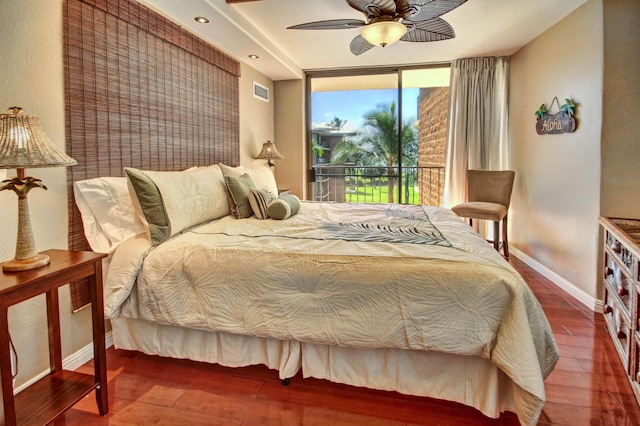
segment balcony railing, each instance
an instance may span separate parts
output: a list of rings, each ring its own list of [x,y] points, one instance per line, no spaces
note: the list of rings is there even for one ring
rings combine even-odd
[[[391,168],[349,165],[330,165],[318,164],[313,166],[315,177],[313,185],[313,199],[317,201],[374,203],[386,203],[391,202],[408,204],[441,205],[444,185],[444,167],[438,166],[425,166],[403,167],[400,171],[398,167]],[[401,188],[399,176],[401,176]]]

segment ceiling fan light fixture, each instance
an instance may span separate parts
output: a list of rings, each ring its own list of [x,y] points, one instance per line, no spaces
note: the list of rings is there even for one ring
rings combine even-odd
[[[407,33],[407,27],[403,24],[394,20],[380,20],[382,21],[373,22],[362,28],[361,36],[370,43],[374,45],[379,45],[383,47],[393,44],[402,38]]]

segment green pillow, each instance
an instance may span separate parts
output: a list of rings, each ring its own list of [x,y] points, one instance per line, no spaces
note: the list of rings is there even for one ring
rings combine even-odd
[[[274,219],[281,220],[286,219],[294,215],[299,211],[300,207],[300,201],[297,196],[291,195],[284,195],[279,198],[275,200],[269,205],[268,209],[268,213],[270,217]]]
[[[251,188],[255,188],[255,184],[249,175],[245,173],[243,175],[236,177],[226,175],[224,177],[227,188],[231,210],[231,214],[238,218],[245,218],[250,217],[253,213],[249,200],[249,196]]]
[[[149,236],[153,245],[157,245],[168,239],[171,235],[171,228],[170,224],[159,189],[150,177],[140,170],[126,167],[125,170],[128,180],[135,193],[139,207],[147,223],[149,231]]]

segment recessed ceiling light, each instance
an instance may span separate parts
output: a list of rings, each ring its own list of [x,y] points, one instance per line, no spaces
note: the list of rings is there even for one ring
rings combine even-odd
[[[210,22],[209,19],[206,18],[201,16],[198,16],[194,18],[196,22],[205,24]]]
[[[259,57],[259,56],[255,54],[251,54],[247,56],[251,59],[258,59]]]

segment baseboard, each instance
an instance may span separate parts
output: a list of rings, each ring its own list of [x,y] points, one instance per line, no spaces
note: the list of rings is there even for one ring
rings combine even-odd
[[[548,279],[558,287],[591,310],[602,314],[603,305],[602,301],[591,296],[570,282],[548,268],[514,247],[510,246],[509,249],[510,253],[514,255],[530,267]]]
[[[93,343],[89,343],[89,344],[72,354],[63,359],[63,369],[68,370],[75,370],[80,367],[93,358]],[[14,395],[25,389],[50,373],[47,369],[14,389]],[[110,331],[105,334],[105,344],[106,348],[112,347],[113,343],[112,332]]]

